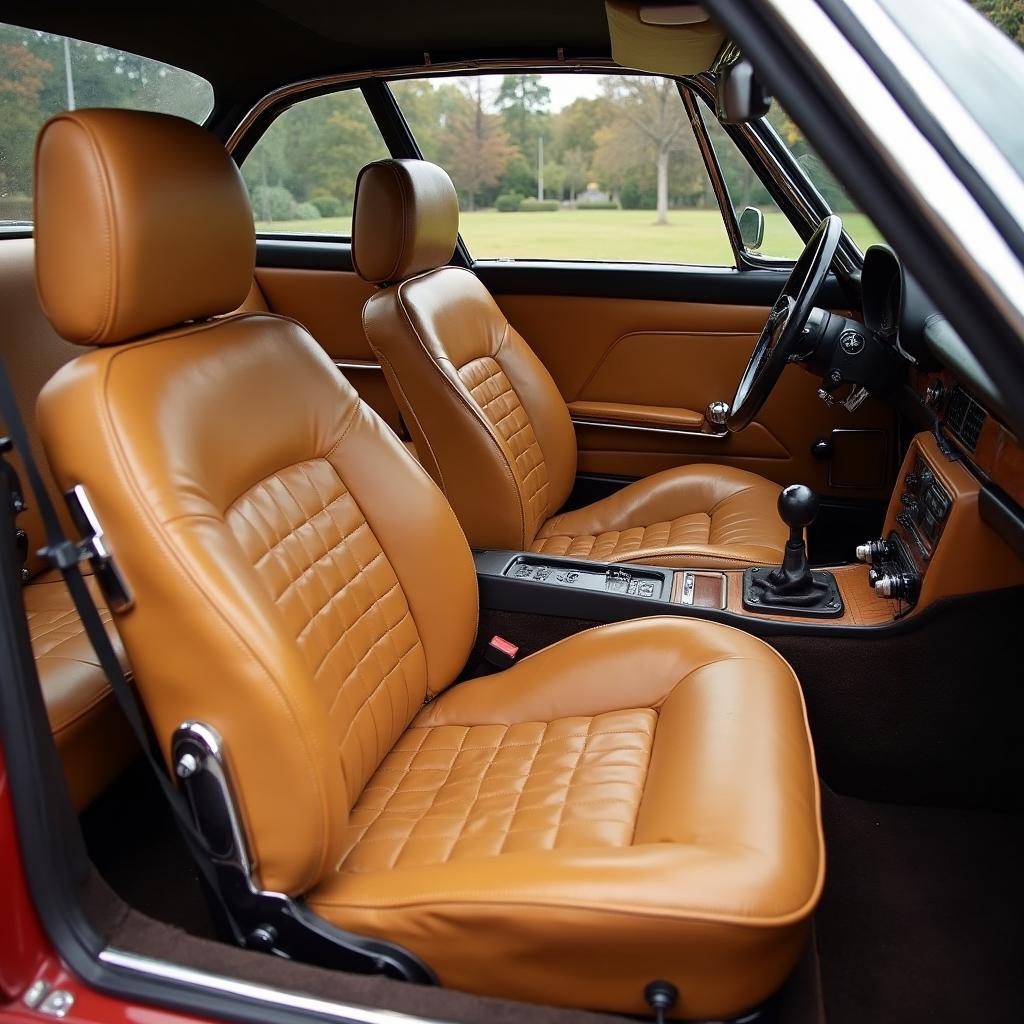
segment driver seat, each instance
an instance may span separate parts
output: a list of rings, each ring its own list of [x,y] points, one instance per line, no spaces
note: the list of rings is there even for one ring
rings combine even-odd
[[[775,509],[781,487],[757,475],[730,466],[698,464],[670,469],[631,483],[613,495],[580,509],[558,514],[573,487],[577,466],[576,440],[566,403],[549,373],[472,271],[447,265],[454,251],[459,227],[458,199],[446,171],[426,161],[388,159],[365,165],[357,180],[353,227],[353,263],[361,278],[381,286],[364,307],[363,323],[425,468],[447,497],[473,547],[520,550],[608,562],[650,563],[667,566],[736,568],[781,562],[788,534]]]

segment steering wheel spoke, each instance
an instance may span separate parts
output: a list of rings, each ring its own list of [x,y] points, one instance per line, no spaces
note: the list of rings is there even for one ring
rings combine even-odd
[[[823,220],[813,233],[770,312],[739,382],[726,427],[733,432],[745,429],[759,412],[791,358],[801,354],[801,337],[828,273],[843,231],[842,222],[838,216],[832,215]]]

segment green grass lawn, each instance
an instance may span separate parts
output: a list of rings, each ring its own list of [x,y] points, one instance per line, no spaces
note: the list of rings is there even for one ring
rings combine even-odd
[[[551,212],[504,213],[488,210],[461,213],[461,232],[474,258],[516,258],[637,261],[715,265],[733,265],[733,257],[720,214],[717,210],[672,210],[668,225],[655,225],[655,212],[646,210],[563,210]],[[797,257],[802,247],[799,238],[781,213],[767,212],[763,253],[768,256]],[[259,231],[349,234],[352,221],[347,217],[297,221],[261,222],[256,225]],[[844,216],[845,225],[862,248],[882,238],[864,214]]]

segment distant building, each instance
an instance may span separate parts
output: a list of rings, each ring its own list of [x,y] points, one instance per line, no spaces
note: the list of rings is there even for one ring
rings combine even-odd
[[[576,198],[577,205],[583,206],[589,203],[606,203],[610,201],[610,196],[608,192],[599,189],[597,182],[589,182],[585,190],[579,193]]]

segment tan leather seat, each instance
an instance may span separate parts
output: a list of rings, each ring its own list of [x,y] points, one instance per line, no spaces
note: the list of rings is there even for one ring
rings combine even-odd
[[[59,481],[86,486],[136,600],[118,620],[156,736],[164,748],[182,719],[201,719],[221,734],[263,888],[296,896],[337,925],[400,943],[421,956],[448,986],[535,1001],[642,1014],[644,984],[661,976],[678,984],[682,1017],[726,1017],[761,1001],[783,981],[801,950],[822,883],[823,859],[816,774],[800,689],[789,666],[761,641],[723,626],[671,617],[598,627],[535,655],[506,672],[449,688],[467,660],[477,626],[477,588],[470,549],[444,496],[389,428],[364,404],[307,332],[292,320],[265,313],[221,314],[237,307],[249,286],[254,250],[252,220],[239,172],[213,137],[187,122],[125,111],[78,111],[49,121],[38,145],[37,187],[38,286],[47,314],[66,337],[98,347],[59,372],[39,397],[40,426]]]
[[[454,251],[458,229],[458,200],[452,183],[441,167],[419,160],[385,160],[364,166],[357,181],[352,260],[362,278],[382,285],[363,310],[368,342],[377,353],[422,462],[448,498],[472,546],[534,551],[604,561],[648,562],[661,565],[741,567],[781,562],[788,533],[776,513],[779,486],[752,473],[724,466],[695,465],[669,470],[631,484],[609,498],[559,516],[576,476],[576,439],[566,404],[548,372],[472,272],[447,265]]]
[[[62,579],[35,554],[47,542],[35,498],[27,493],[27,510],[18,516],[17,523],[28,535],[27,580],[22,594],[42,693],[74,805],[82,810],[138,755],[137,745],[119,709]],[[34,278],[34,246],[32,238],[0,240],[0,307],[4,312],[4,325],[0,335],[3,359],[42,472],[50,484],[33,414],[36,397],[47,379],[80,351],[56,334],[39,307]],[[108,631],[119,656],[123,657],[120,642],[112,625]],[[16,455],[12,456],[23,486],[29,482]],[[55,488],[50,487],[51,497],[61,513],[65,506]],[[103,608],[103,621],[110,622],[109,613]],[[65,515],[65,530],[73,529]]]

